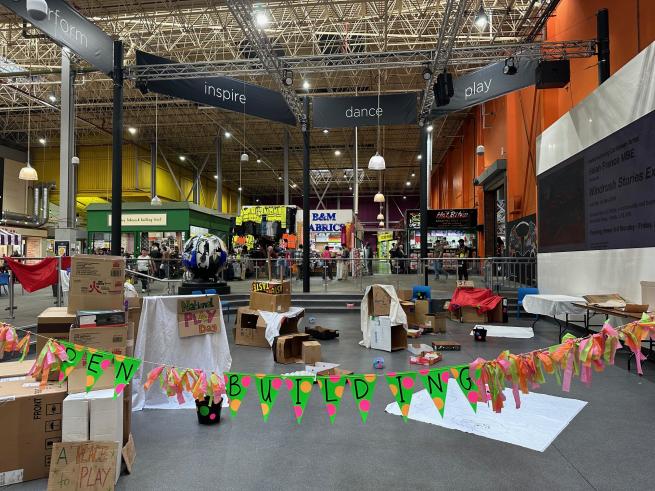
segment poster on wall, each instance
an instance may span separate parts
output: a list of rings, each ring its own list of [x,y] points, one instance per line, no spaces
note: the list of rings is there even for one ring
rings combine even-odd
[[[54,251],[56,256],[69,256],[70,254],[70,242],[66,240],[62,240],[60,241],[55,241],[54,244]]]
[[[507,223],[508,237],[507,247],[508,251],[508,256],[513,257],[536,257],[537,246],[536,215],[533,214]]]
[[[428,221],[427,227],[440,230],[450,230],[471,229],[477,227],[477,209],[441,209],[437,210],[429,210],[427,215]],[[407,228],[412,229],[420,229],[421,223],[420,210],[407,210]]]
[[[655,164],[652,159],[652,143],[655,139],[655,112],[651,112],[538,176],[538,210],[539,252],[552,252],[638,248],[655,246],[655,199],[652,192],[655,181]]]

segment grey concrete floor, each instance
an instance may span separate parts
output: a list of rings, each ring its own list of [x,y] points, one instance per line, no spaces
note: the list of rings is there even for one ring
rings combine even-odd
[[[563,393],[552,378],[538,391],[558,396],[575,398],[590,402],[544,453],[414,421],[405,422],[383,411],[392,398],[385,384],[379,382],[367,425],[362,425],[349,393],[344,396],[335,424],[330,426],[318,390],[314,390],[301,426],[294,423],[287,394],[281,393],[267,424],[263,422],[254,388],[246,397],[236,419],[224,416],[219,426],[207,427],[198,425],[194,410],[150,410],[133,413],[133,431],[137,452],[133,474],[120,477],[118,490],[293,489],[578,489],[652,489],[649,463],[655,431],[651,418],[655,395],[655,364],[646,363],[644,378],[625,371],[627,357],[619,354],[617,366],[596,375],[590,389],[575,381],[570,394]],[[359,314],[315,315],[318,325],[340,329],[340,339],[322,342],[323,360],[337,363],[356,372],[369,372],[374,357],[384,356],[387,370],[416,369],[408,364],[408,352],[387,353],[360,348]],[[520,352],[556,343],[557,331],[555,324],[539,321],[534,339],[489,339],[487,343],[474,343],[469,333],[470,326],[449,322],[448,334],[422,337],[424,343],[434,338],[457,340],[462,344],[462,351],[445,353],[443,365],[468,362],[478,356],[492,358],[505,349]],[[229,334],[234,371],[282,373],[303,368],[299,365],[276,365],[269,350],[234,345]],[[46,489],[45,480],[14,486],[23,489]],[[524,318],[511,324],[530,322]]]

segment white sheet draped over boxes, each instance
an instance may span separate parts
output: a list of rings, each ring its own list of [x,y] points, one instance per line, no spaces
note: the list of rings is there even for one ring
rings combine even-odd
[[[400,304],[400,300],[397,295],[394,287],[390,285],[375,285],[385,290],[391,298],[389,317],[392,325],[403,324],[406,330],[407,327],[407,316]],[[371,326],[369,323],[369,316],[368,303],[367,299],[372,286],[371,284],[365,290],[360,309],[360,323],[363,336],[363,340],[358,343],[367,348],[371,348]]]
[[[288,311],[280,313],[274,312],[270,312],[259,310],[259,315],[263,318],[266,323],[266,327],[265,336],[268,343],[272,346],[274,338],[280,335],[280,330],[283,319],[288,318],[294,318],[304,311],[304,309],[299,307],[290,307]]]
[[[177,302],[182,296],[153,296],[143,298],[143,303],[134,357],[164,365],[185,368],[196,368],[220,374],[230,369],[232,361],[228,343],[222,310],[220,314],[220,333],[180,338],[178,334],[177,311]],[[170,409],[187,408],[195,408],[194,399],[190,393],[185,393],[186,404],[179,405],[175,397],[169,399],[157,382],[146,392],[143,387],[148,373],[155,366],[149,363],[142,363],[133,380],[133,410],[140,410],[146,408]]]
[[[523,300],[523,309],[530,314],[543,315],[555,318],[567,314],[584,314],[585,310],[572,304],[575,302],[586,304],[585,298],[567,295],[545,294],[531,294],[525,296]]]

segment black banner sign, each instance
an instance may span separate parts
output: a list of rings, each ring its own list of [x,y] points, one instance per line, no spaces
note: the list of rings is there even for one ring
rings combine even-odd
[[[417,124],[417,98],[416,93],[404,93],[379,96],[379,106],[378,103],[378,96],[342,97],[312,97],[313,109],[312,126],[319,128],[328,128],[374,126],[378,124],[378,116],[380,125],[394,125]]]
[[[57,43],[67,47],[82,58],[106,74],[110,74],[113,70],[113,42],[112,38],[70,6],[69,4],[62,0],[47,0],[48,14],[43,20],[36,20],[27,14],[26,0],[0,0],[0,4],[6,7],[42,31]]]
[[[515,64],[517,71],[514,75],[508,75],[503,72],[505,61],[501,61],[487,66],[477,71],[454,79],[453,84],[454,94],[447,105],[437,107],[435,104],[431,111],[431,117],[435,118],[453,112],[477,105],[486,101],[491,100],[506,94],[535,84],[535,71],[538,64],[537,60],[517,60]]]
[[[147,89],[151,91],[237,112],[243,113],[286,124],[295,125],[296,121],[283,96],[278,92],[238,80],[225,77],[203,77],[194,79],[177,79],[153,81],[147,81]],[[152,65],[177,63],[171,60],[137,50],[136,55],[137,65]]]
[[[441,209],[439,210],[428,210],[428,228],[440,230],[459,230],[477,228],[477,209]],[[420,229],[421,221],[420,210],[407,210],[407,227],[411,229]]]

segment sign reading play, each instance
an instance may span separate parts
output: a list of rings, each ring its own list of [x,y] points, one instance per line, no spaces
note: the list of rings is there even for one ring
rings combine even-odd
[[[113,71],[113,40],[92,22],[84,17],[63,0],[47,0],[47,16],[42,20],[33,19],[27,12],[26,0],[0,0],[0,4],[8,8],[43,32],[57,43],[67,47],[82,58],[103,72],[109,74]]]
[[[380,96],[378,105],[378,96],[344,97],[313,97],[313,126],[319,128],[330,128],[364,126],[376,126],[379,120],[380,125],[394,125],[415,124],[417,120],[416,93],[405,93]]]
[[[449,104],[442,106],[433,106],[430,117],[437,117],[477,105],[486,101],[491,100],[513,91],[530,86],[535,84],[535,71],[538,64],[537,60],[522,60],[516,62],[517,72],[513,75],[506,75],[503,71],[505,64],[504,60],[492,64],[472,73],[453,79],[454,94],[451,98]]]
[[[201,77],[192,79],[182,79],[148,80],[147,83],[137,81],[145,86],[147,90],[196,102],[202,104],[247,114],[290,125],[295,125],[296,121],[283,96],[279,92],[231,78],[223,77]],[[175,61],[137,50],[136,55],[137,66],[150,65],[175,64]]]
[[[220,315],[219,306],[220,304],[218,295],[210,295],[206,296],[192,296],[178,299],[178,306],[177,310],[178,322],[178,331],[179,337],[187,337],[205,334],[216,333],[220,332]]]

